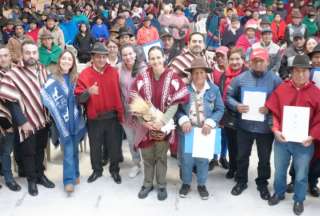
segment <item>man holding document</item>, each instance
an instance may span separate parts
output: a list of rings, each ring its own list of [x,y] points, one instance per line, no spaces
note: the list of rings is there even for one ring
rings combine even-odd
[[[271,197],[267,186],[271,173],[270,162],[270,158],[274,137],[270,129],[269,124],[271,117],[268,113],[268,109],[264,105],[267,98],[281,82],[281,79],[271,71],[267,70],[269,63],[269,56],[267,50],[263,48],[258,48],[253,50],[250,56],[250,69],[235,78],[232,82],[227,92],[227,106],[238,113],[239,121],[237,132],[238,151],[237,158],[237,169],[235,179],[237,183],[233,188],[231,192],[234,195],[239,195],[247,188],[249,160],[254,141],[256,141],[259,161],[258,166],[258,176],[256,179],[257,188],[260,193],[260,197],[264,200],[267,200]]]
[[[214,84],[207,80],[207,73],[213,71],[207,65],[206,61],[202,57],[192,60],[191,67],[186,69],[186,71],[191,73],[191,84],[188,85],[188,90],[190,94],[190,101],[187,103],[179,106],[176,116],[178,120],[178,123],[183,133],[180,140],[181,162],[182,178],[183,184],[179,192],[180,197],[185,198],[190,190],[190,186],[192,181],[192,169],[195,165],[197,169],[197,187],[200,197],[205,200],[209,198],[209,194],[206,188],[206,182],[208,175],[208,171],[209,159],[212,159],[214,154],[215,140],[217,130],[215,129],[219,123],[224,113],[224,107],[219,88]],[[191,138],[192,151],[188,152],[187,147],[189,149],[188,142]],[[190,138],[190,133],[194,136]]]
[[[308,181],[308,174],[309,164],[314,152],[314,141],[320,139],[320,91],[310,79],[310,71],[311,67],[309,58],[305,55],[296,55],[293,61],[291,79],[286,81],[277,88],[267,101],[266,105],[273,115],[273,123],[272,130],[275,136],[274,159],[275,163],[274,194],[269,201],[269,205],[275,205],[285,198],[287,170],[292,156],[295,173],[294,192],[293,198],[294,202],[293,210],[296,215],[300,215],[304,210],[303,202],[306,194]]]

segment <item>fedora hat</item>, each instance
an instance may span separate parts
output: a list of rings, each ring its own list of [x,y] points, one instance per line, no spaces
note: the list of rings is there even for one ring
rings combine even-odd
[[[123,27],[119,29],[119,33],[117,34],[119,34],[117,38],[119,39],[121,36],[129,35],[130,37],[135,35],[131,32],[131,30],[125,27]]]
[[[207,63],[203,57],[198,57],[194,59],[191,63],[191,64],[190,68],[185,69],[185,71],[192,73],[193,70],[196,69],[204,69],[207,73],[211,73],[212,69],[209,67]]]
[[[92,54],[98,54],[107,55],[108,53],[108,51],[104,44],[100,42],[96,42],[93,47],[93,49],[89,52]]]
[[[309,68],[313,67],[311,66],[309,57],[306,55],[296,55],[293,60],[292,67],[293,69],[293,67],[304,68]]]
[[[316,47],[314,47],[313,51],[308,54],[308,55],[311,59],[313,55],[317,53],[320,53],[320,44],[317,44]]]

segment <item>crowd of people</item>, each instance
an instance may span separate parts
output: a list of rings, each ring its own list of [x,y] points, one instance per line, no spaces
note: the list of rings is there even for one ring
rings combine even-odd
[[[209,171],[218,165],[227,170],[225,178],[236,180],[230,194],[237,196],[247,189],[249,162],[253,144],[256,144],[258,159],[256,184],[261,198],[271,206],[275,205],[285,198],[285,193],[293,193],[293,211],[297,216],[303,213],[307,191],[311,196],[320,197],[320,191],[317,186],[320,171],[320,1],[306,0],[297,1],[293,0],[174,0],[54,0],[40,8],[31,1],[1,1],[0,24],[0,152],[1,170],[5,184],[11,191],[20,191],[21,187],[14,179],[11,167],[11,153],[16,161],[19,176],[27,178],[29,195],[37,196],[39,184],[52,189],[56,185],[46,177],[44,164],[45,152],[49,140],[63,149],[63,185],[66,193],[72,193],[80,182],[79,163],[79,143],[88,133],[92,173],[87,180],[90,184],[103,175],[103,166],[109,164],[109,172],[115,183],[121,184],[120,164],[124,159],[122,153],[122,140],[127,140],[132,160],[129,177],[134,178],[143,172],[144,178],[138,197],[143,200],[156,187],[158,200],[165,200],[168,195],[166,188],[167,158],[168,153],[177,160],[177,172],[182,183],[179,192],[180,197],[186,198],[191,188],[193,172],[197,178],[197,189],[202,200],[209,199],[209,193],[206,186]],[[202,135],[206,136],[221,127],[221,152],[215,152],[211,159],[194,157],[186,149],[186,135],[196,128],[200,128]],[[309,108],[308,136],[299,142],[288,140],[284,131],[284,111],[288,107]],[[256,109],[264,120],[242,118],[253,108],[244,102],[244,91],[262,91],[266,96],[265,103]],[[272,192],[270,194],[269,180],[271,176],[271,153],[273,149],[275,174]],[[141,113],[134,111],[146,107],[150,113]],[[287,173],[289,168],[291,181],[287,184]]]

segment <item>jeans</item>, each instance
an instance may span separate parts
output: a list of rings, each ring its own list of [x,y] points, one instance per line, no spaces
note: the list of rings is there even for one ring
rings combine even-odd
[[[312,145],[305,147],[300,143],[289,142],[281,143],[275,140],[274,153],[275,172],[274,185],[274,189],[276,194],[280,197],[284,197],[286,191],[287,185],[287,172],[291,157],[292,157],[293,164],[295,172],[294,193],[293,200],[297,202],[304,202],[307,190],[308,180],[308,176],[309,164],[314,152],[314,145]]]
[[[237,158],[237,170],[235,178],[238,183],[248,183],[248,175],[249,159],[251,154],[252,146],[256,139],[257,152],[259,160],[258,165],[258,176],[255,180],[259,190],[260,187],[264,187],[268,185],[268,179],[270,178],[271,174],[270,159],[274,137],[273,133],[265,134],[255,133],[242,130],[243,129],[238,129],[237,134],[238,151]]]
[[[221,128],[221,146],[220,157],[226,157],[227,152],[228,148],[227,149],[228,142],[228,138],[226,134],[226,130],[223,128]],[[216,154],[214,154],[214,159],[218,159],[218,155]]]
[[[63,145],[64,150],[63,167],[63,181],[64,185],[69,184],[75,184],[76,179],[80,177],[79,168],[79,143],[74,142],[74,139],[72,139],[72,142],[64,144]]]
[[[2,170],[4,178],[6,183],[9,183],[13,181],[13,176],[11,168],[11,152],[12,154],[15,138],[13,131],[5,134],[5,136],[1,137],[0,145],[2,145],[2,151],[0,155],[0,157],[2,164]]]
[[[123,128],[125,132],[127,139],[127,140],[129,147],[133,163],[139,164],[141,161],[140,150],[138,149],[135,150],[134,147],[135,131],[134,128],[133,128],[123,125]]]

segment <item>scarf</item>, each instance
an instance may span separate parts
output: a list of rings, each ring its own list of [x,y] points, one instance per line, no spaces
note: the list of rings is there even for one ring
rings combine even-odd
[[[77,105],[74,94],[74,84],[70,82],[70,78],[67,74],[64,77],[64,83],[61,82],[50,77],[43,88],[41,90],[41,97],[44,105],[49,111],[55,123],[59,133],[59,137],[60,143],[65,144],[63,145],[69,144],[78,143],[84,136],[86,132],[85,122]]]
[[[231,83],[232,79],[237,76],[242,72],[242,68],[236,71],[234,71],[229,67],[228,67],[225,72],[224,75],[225,77],[224,86],[222,90],[223,90],[223,93],[222,98],[223,96],[223,101],[226,101],[227,91],[228,88]]]

